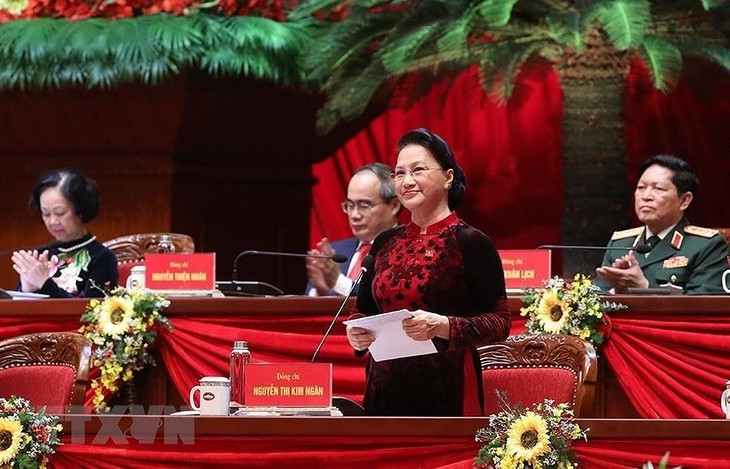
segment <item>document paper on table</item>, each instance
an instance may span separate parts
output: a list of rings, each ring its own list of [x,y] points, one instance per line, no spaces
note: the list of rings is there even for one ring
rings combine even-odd
[[[359,327],[372,332],[376,339],[369,347],[369,352],[375,361],[381,361],[412,356],[425,355],[437,352],[432,340],[422,341],[417,341],[408,337],[403,330],[402,322],[405,318],[412,317],[412,313],[404,309],[391,312],[344,321],[346,325],[353,327]]]

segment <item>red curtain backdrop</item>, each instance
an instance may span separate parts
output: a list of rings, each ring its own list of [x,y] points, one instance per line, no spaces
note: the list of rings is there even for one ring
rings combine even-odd
[[[345,198],[347,182],[353,170],[366,163],[380,161],[392,165],[395,161],[397,140],[405,132],[416,127],[427,127],[443,136],[452,146],[467,175],[468,187],[460,214],[465,220],[488,234],[501,249],[531,248],[548,243],[560,243],[563,189],[561,169],[562,129],[562,96],[557,73],[537,66],[523,72],[517,81],[515,97],[507,106],[501,107],[486,99],[479,86],[474,71],[465,72],[451,85],[445,82],[437,83],[427,95],[408,108],[395,107],[385,112],[347,142],[331,157],[313,166],[313,174],[319,182],[313,187],[310,237],[313,246],[322,236],[339,239],[351,236],[347,221],[338,204]],[[716,65],[693,61],[686,66],[690,72],[669,95],[665,95],[653,89],[644,66],[638,61],[632,64],[624,96],[625,137],[629,187],[635,184],[638,166],[644,158],[656,153],[672,153],[689,161],[697,171],[702,184],[689,212],[691,222],[708,227],[729,226],[728,188],[730,133],[730,77]],[[632,191],[625,196],[632,201]]]
[[[462,74],[453,83],[441,82],[435,85],[427,96],[408,108],[399,107],[388,110],[350,140],[329,159],[313,166],[313,174],[319,182],[313,189],[311,236],[313,244],[323,236],[338,239],[352,236],[346,217],[339,208],[339,203],[345,199],[347,182],[355,169],[370,162],[379,161],[391,165],[395,164],[397,140],[404,132],[419,127],[426,127],[441,135],[448,141],[467,176],[467,189],[460,216],[489,235],[504,249],[536,246],[535,239],[545,243],[559,242],[562,210],[561,144],[561,95],[557,74],[537,66],[524,72],[519,79],[515,100],[504,106],[496,106],[483,95],[474,70]]]

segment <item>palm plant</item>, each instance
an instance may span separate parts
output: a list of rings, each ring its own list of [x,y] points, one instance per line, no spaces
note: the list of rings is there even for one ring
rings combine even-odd
[[[93,18],[77,21],[55,18],[18,19],[0,25],[0,89],[55,88],[77,86],[110,88],[117,84],[135,81],[154,84],[186,70],[197,69],[214,76],[243,76],[282,83],[298,83],[300,79],[296,59],[307,37],[302,27],[257,16],[223,16],[195,9],[186,16],[159,14],[119,19]]]
[[[318,129],[326,133],[339,122],[359,116],[374,99],[408,82],[407,92],[422,93],[438,78],[453,76],[469,67],[477,67],[482,87],[491,98],[503,102],[511,97],[519,71],[528,64],[546,60],[560,75],[563,94],[563,172],[565,191],[562,241],[568,244],[604,244],[612,230],[628,224],[625,150],[621,109],[625,77],[631,58],[638,57],[645,63],[655,87],[667,92],[680,78],[686,56],[706,57],[730,71],[730,51],[726,48],[730,6],[723,0],[419,0],[359,0],[355,3],[336,0],[311,0],[302,4],[289,18],[304,21],[316,16],[318,29],[313,43],[307,48],[301,61],[308,81],[328,96],[318,116]],[[566,257],[563,269],[566,274],[590,270],[598,263],[594,255],[579,252]],[[331,21],[329,12],[339,12],[349,3],[343,20]]]

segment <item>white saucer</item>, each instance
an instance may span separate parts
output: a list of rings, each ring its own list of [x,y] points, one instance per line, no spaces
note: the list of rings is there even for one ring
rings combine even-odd
[[[172,416],[199,416],[201,412],[194,410],[186,410],[184,411],[180,411],[169,414]]]

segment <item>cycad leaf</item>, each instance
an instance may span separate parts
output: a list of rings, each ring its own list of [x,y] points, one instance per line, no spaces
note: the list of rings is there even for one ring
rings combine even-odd
[[[682,70],[682,57],[678,48],[673,44],[660,38],[652,37],[648,37],[644,42],[640,51],[641,56],[648,66],[654,88],[666,92],[679,80]]]
[[[464,48],[466,44],[470,30],[469,27],[470,19],[466,17],[462,17],[453,22],[445,33],[438,39],[437,44],[439,50],[443,51]]]
[[[296,21],[301,20],[317,12],[324,10],[329,10],[340,5],[348,2],[341,0],[311,0],[302,2],[300,6],[294,11],[289,14],[288,19],[290,21]]]
[[[651,19],[650,4],[648,0],[609,0],[596,3],[586,15],[586,19],[590,21],[597,20],[608,36],[614,46],[619,50],[624,50],[634,47],[638,47],[642,42]]]
[[[727,4],[727,0],[702,0],[702,4],[704,9],[707,10],[724,6]]]
[[[683,54],[684,54],[697,56],[712,60],[730,72],[730,49],[718,45],[698,42],[682,43],[681,50]]]
[[[58,22],[52,19],[43,18],[34,20],[20,20],[11,22],[2,26],[2,29],[8,28],[0,35],[3,45],[7,40],[8,51],[13,55],[19,58],[32,61],[42,59],[47,53],[51,39],[56,33],[58,29]]]
[[[413,57],[427,40],[431,39],[435,33],[439,31],[442,25],[439,22],[434,24],[426,25],[390,42],[381,52],[380,56],[386,71],[390,72],[396,70],[403,68],[403,64]]]
[[[490,28],[497,28],[505,26],[511,18],[513,6],[517,3],[517,0],[482,0],[476,7],[476,9]]]
[[[151,35],[162,50],[169,52],[182,49],[188,49],[200,43],[202,39],[202,33],[194,28],[194,23],[182,17],[165,16],[151,25]]]
[[[546,21],[550,35],[557,43],[573,47],[579,51],[583,46],[581,35],[581,20],[579,16],[575,14],[558,14],[547,16]]]

